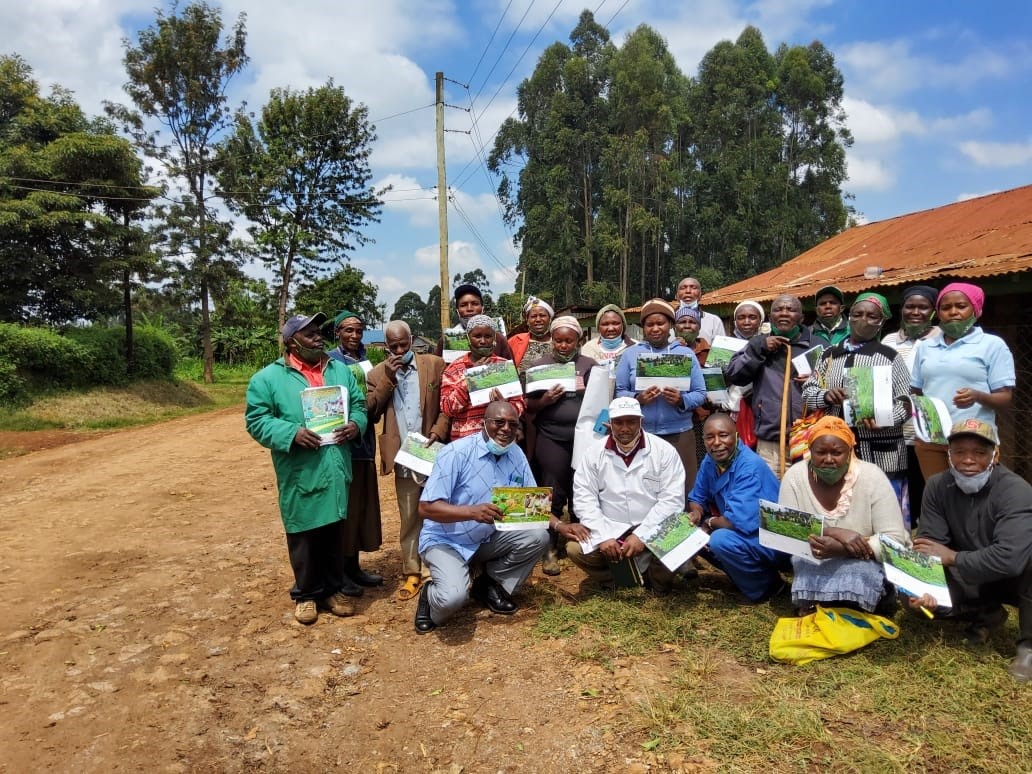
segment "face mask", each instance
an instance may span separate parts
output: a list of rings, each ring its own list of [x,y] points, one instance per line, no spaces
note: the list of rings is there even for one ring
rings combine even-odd
[[[297,354],[303,359],[314,359],[322,356],[323,350],[319,348],[310,348],[303,345],[295,337],[291,339],[295,345]]]
[[[614,351],[620,348],[623,344],[623,336],[618,336],[610,339],[602,337],[600,340],[601,348],[606,351]]]
[[[791,328],[783,331],[778,328],[772,322],[771,329],[771,333],[776,336],[781,336],[790,339],[790,340],[796,337],[801,331],[801,324],[796,324]]]
[[[685,331],[677,334],[680,339],[686,344],[690,346],[695,342],[698,336],[698,331]]]
[[[810,464],[810,469],[816,479],[827,485],[833,485],[839,482],[845,475],[849,467],[848,461],[842,465],[837,467],[820,467]]]
[[[641,438],[641,432],[639,431],[631,441],[626,445],[622,444],[614,437],[613,439],[615,444],[620,451],[625,454],[629,454],[638,444]]]
[[[494,439],[489,436],[486,436],[485,443],[489,451],[496,456],[501,456],[507,454],[513,446],[514,441],[504,445],[497,443]]]
[[[950,461],[950,471],[958,488],[965,494],[973,495],[982,490],[988,482],[993,469],[992,463],[982,472],[971,476],[963,474],[954,467]]]
[[[904,323],[902,326],[903,332],[907,339],[914,340],[921,338],[926,333],[930,330],[932,326],[931,322],[925,323],[910,324]]]
[[[470,351],[471,357],[475,359],[480,359],[489,356],[494,353],[494,346],[482,347],[473,347],[471,343]]]
[[[875,338],[881,329],[882,324],[873,325],[865,320],[850,320],[849,323],[850,334],[853,339],[857,341],[869,341]]]
[[[681,307],[684,307],[692,309],[698,309],[699,305],[699,301],[697,300],[690,302],[686,302],[682,300],[680,303]]]
[[[973,314],[972,316],[963,320],[955,321],[940,321],[940,327],[947,336],[952,339],[958,339],[964,336],[972,329],[975,324],[975,318]]]
[[[414,354],[412,350],[408,350],[406,353],[401,356],[401,364],[405,366],[410,364],[414,358]]]
[[[575,359],[579,354],[580,350],[579,348],[572,350],[569,354],[565,355],[553,349],[553,358],[559,363],[567,363]]]

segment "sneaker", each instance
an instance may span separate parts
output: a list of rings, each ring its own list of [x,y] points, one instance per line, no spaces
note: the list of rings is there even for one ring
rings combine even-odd
[[[304,600],[296,603],[294,614],[295,619],[300,623],[307,625],[314,623],[318,617],[318,611],[315,601],[311,600]]]
[[[319,601],[318,606],[320,608],[326,610],[336,616],[345,617],[353,615],[355,611],[354,604],[351,599],[343,594],[338,592],[330,596]]]
[[[560,567],[556,550],[550,548],[544,555],[541,561],[542,569],[545,575],[555,576],[560,574]]]

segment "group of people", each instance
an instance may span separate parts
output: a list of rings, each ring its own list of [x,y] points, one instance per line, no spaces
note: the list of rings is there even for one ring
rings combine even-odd
[[[1032,486],[1000,464],[995,412],[1007,409],[1015,383],[1014,359],[1002,340],[977,326],[985,302],[983,291],[967,283],[905,289],[899,330],[884,334],[892,310],[879,293],[861,293],[848,307],[838,287],[821,288],[816,297],[817,320],[804,326],[801,299],[788,294],[775,297],[767,313],[758,301],[745,301],[735,308],[728,335],[719,317],[700,309],[701,284],[686,277],[673,300],[651,299],[640,307],[641,342],[629,337],[626,312],[613,304],[598,310],[593,338],[586,338],[580,322],[532,296],[523,307],[525,330],[507,339],[484,310],[480,289],[460,285],[453,299],[469,348],[458,356],[442,336],[436,354],[414,354],[409,326],[396,320],[385,329],[386,359],[370,368],[361,343],[363,320],[346,310],[334,318],[337,349],[324,351],[324,314],[293,317],[282,328],[285,356],[253,376],[247,392],[247,431],[272,452],[295,586],[291,591],[298,622],[313,623],[322,609],[341,616],[353,613],[352,598],[384,579],[359,567],[359,553],[377,550],[381,541],[373,427],[382,420],[379,473],[393,474],[399,509],[403,581],[395,593],[399,600],[417,599],[413,625],[418,633],[432,632],[472,598],[499,615],[517,611],[514,594],[540,560],[545,574],[559,574],[561,554],[600,584],[612,582],[614,565],[631,563],[652,590],[661,593],[698,573],[692,561],[673,572],[653,558],[640,537],[672,513],[685,511],[710,537],[700,556],[725,573],[747,600],[756,604],[788,591],[801,615],[831,603],[884,614],[895,609],[897,595],[882,571],[880,533],[943,561],[954,605],[935,614],[967,622],[967,639],[984,643],[1011,603],[1019,608],[1019,641],[1010,672],[1018,680],[1032,679]],[[522,378],[534,366],[572,363],[576,383],[507,397],[492,388],[489,403],[473,405],[464,375],[474,366],[512,361]],[[823,533],[809,539],[815,563],[782,554],[759,543],[759,500],[771,500],[823,517]],[[847,422],[851,368],[887,365],[892,392],[891,423]],[[504,515],[491,498],[493,487],[552,487],[548,530],[496,530]],[[349,401],[348,423],[327,442],[305,428],[299,395],[306,386],[341,385]],[[687,389],[635,388],[636,359],[643,354],[683,354],[692,364]],[[953,422],[945,445],[914,437],[909,396],[913,394],[937,397],[947,405]],[[605,434],[574,452],[585,392],[592,377],[611,383]],[[715,338],[727,335],[742,341],[724,369],[727,399],[711,402],[700,370]],[[414,431],[443,446],[428,478],[394,462],[403,440]],[[788,431],[796,420],[816,412],[805,459],[793,460]],[[810,373],[800,375],[793,359],[819,344],[826,347]],[[935,599],[908,597],[908,607],[935,609]]]

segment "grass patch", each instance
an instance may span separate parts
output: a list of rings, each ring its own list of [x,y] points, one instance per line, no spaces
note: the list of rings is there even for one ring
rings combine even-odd
[[[660,755],[702,755],[720,770],[749,772],[807,769],[851,772],[956,771],[1026,771],[1032,756],[1032,708],[1027,687],[1016,683],[1006,672],[1017,634],[1014,618],[984,648],[970,649],[961,644],[960,629],[900,613],[895,617],[903,632],[897,641],[880,641],[854,654],[797,667],[771,662],[766,651],[776,617],[792,615],[787,601],[757,606],[738,605],[731,591],[704,585],[721,583],[715,575],[704,572],[702,585],[671,597],[657,598],[638,591],[603,592],[573,603],[559,595],[542,601],[536,632],[538,637],[562,639],[567,653],[611,668],[616,659],[660,660],[659,653],[675,654],[669,681],[648,690],[634,709],[641,746]]]

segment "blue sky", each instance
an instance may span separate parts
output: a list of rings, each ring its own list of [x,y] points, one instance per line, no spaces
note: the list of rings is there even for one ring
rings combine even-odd
[[[355,99],[366,104],[379,132],[372,159],[375,183],[393,185],[380,223],[367,231],[376,242],[361,249],[352,259],[380,289],[380,300],[390,312],[397,297],[410,289],[424,297],[437,278],[434,124],[434,72],[440,70],[462,85],[447,83],[446,102],[474,110],[448,109],[446,118],[447,136],[448,177],[456,205],[450,208],[451,273],[482,267],[497,293],[512,289],[517,253],[477,153],[515,107],[516,87],[532,70],[543,48],[566,38],[583,8],[589,7],[618,43],[637,25],[647,22],[663,35],[683,72],[694,76],[701,57],[720,40],[735,39],[747,23],[759,27],[769,48],[819,39],[833,52],[845,78],[847,121],[856,141],[848,156],[850,178],[845,185],[862,220],[876,220],[1032,183],[1032,4],[1025,2],[889,2],[865,0],[761,0],[754,2],[639,0],[417,0],[271,2],[267,0],[220,0],[227,22],[247,11],[249,69],[232,87],[231,98],[259,109],[272,87],[308,88],[331,77]],[[121,39],[151,21],[154,0],[0,0],[0,52],[22,54],[45,86],[55,82],[72,89],[87,112],[100,113],[102,99],[124,101]]]

